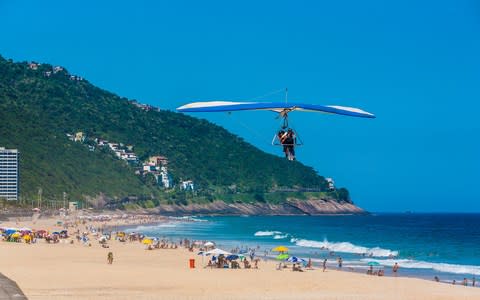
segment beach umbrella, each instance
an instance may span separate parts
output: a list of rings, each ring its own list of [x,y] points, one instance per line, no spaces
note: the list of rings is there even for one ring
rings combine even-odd
[[[287,247],[283,246],[278,246],[274,248],[273,247],[272,251],[281,252],[288,252],[289,249]]]
[[[379,263],[375,261],[372,261],[367,264],[370,266],[379,266],[380,264]]]
[[[289,258],[289,255],[285,253],[283,253],[279,254],[276,258],[278,260],[285,260]]]
[[[297,256],[291,256],[286,259],[287,262],[296,263],[305,263],[306,261],[304,259],[296,257]]]
[[[20,233],[16,232],[12,234],[11,237],[14,238],[19,238],[20,237]]]
[[[12,234],[13,234],[18,230],[14,229],[7,229],[6,231],[5,229],[5,234],[9,235]]]
[[[218,256],[219,255],[223,255],[227,256],[231,254],[231,253],[228,252],[218,248],[216,248],[214,249],[209,251],[204,254],[207,255],[214,255]]]
[[[147,245],[151,245],[153,242],[153,240],[148,238],[144,238],[142,241],[143,244]]]
[[[230,254],[232,255],[229,255],[225,258],[228,260],[235,260],[239,258],[239,256],[234,254]]]
[[[213,242],[207,242],[203,245],[206,247],[211,247],[215,245]]]

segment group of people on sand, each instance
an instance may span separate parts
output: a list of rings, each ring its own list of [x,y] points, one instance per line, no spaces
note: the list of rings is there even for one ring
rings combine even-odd
[[[212,256],[212,257],[208,262],[205,268],[209,268],[232,269],[242,269],[241,264],[243,264],[243,269],[258,269],[258,264],[260,259],[256,258],[254,258],[250,261],[245,257],[241,258],[231,259],[229,259],[223,255],[219,255],[218,257],[216,256]],[[238,261],[236,260],[240,260],[240,264]]]

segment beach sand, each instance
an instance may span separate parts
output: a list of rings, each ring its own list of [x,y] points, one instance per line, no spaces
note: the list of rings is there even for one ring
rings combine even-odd
[[[108,249],[102,248],[97,242],[92,240],[92,246],[88,247],[76,242],[72,244],[67,243],[49,244],[40,239],[37,244],[0,242],[0,271],[17,283],[29,299],[480,299],[480,289],[411,278],[378,277],[355,273],[316,269],[303,272],[292,272],[289,268],[279,271],[275,269],[275,262],[260,262],[259,269],[205,269],[201,267],[202,257],[183,249],[167,249],[145,250],[145,246],[138,242],[130,243],[110,241]],[[54,220],[38,220],[36,225],[26,222],[8,225],[24,226],[36,228],[53,228]],[[114,261],[112,265],[107,264],[107,254],[110,250],[114,253]],[[195,258],[197,268],[190,269],[188,263],[189,258]]]

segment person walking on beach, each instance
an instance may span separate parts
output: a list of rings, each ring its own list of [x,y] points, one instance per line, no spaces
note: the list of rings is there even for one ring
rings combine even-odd
[[[397,273],[399,269],[399,267],[398,263],[395,263],[392,269],[392,270],[394,274],[394,276],[397,276]]]
[[[338,257],[338,268],[342,268],[343,261],[341,257]]]
[[[113,253],[111,252],[109,252],[107,256],[107,260],[108,264],[112,264],[113,262]]]
[[[323,272],[327,271],[326,270],[327,259],[324,259],[323,264]]]

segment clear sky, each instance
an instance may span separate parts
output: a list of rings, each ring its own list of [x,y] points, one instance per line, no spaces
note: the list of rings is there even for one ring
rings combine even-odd
[[[16,1],[0,0],[0,55],[18,61],[32,60],[65,66],[70,72],[84,77],[99,86],[123,96],[168,109],[193,101],[226,100],[281,101],[283,93],[258,97],[288,87],[290,101],[359,107],[376,114],[378,118],[372,120],[304,113],[291,114],[291,120],[306,145],[298,149],[297,157],[300,161],[315,168],[322,175],[334,178],[339,186],[348,187],[355,202],[370,211],[480,211],[480,122],[478,118],[480,107],[480,4],[477,0],[439,1],[327,1],[206,1]],[[204,114],[198,116],[219,124],[267,152],[281,155],[281,150],[268,144],[280,122],[269,112],[244,112],[233,114]]]

